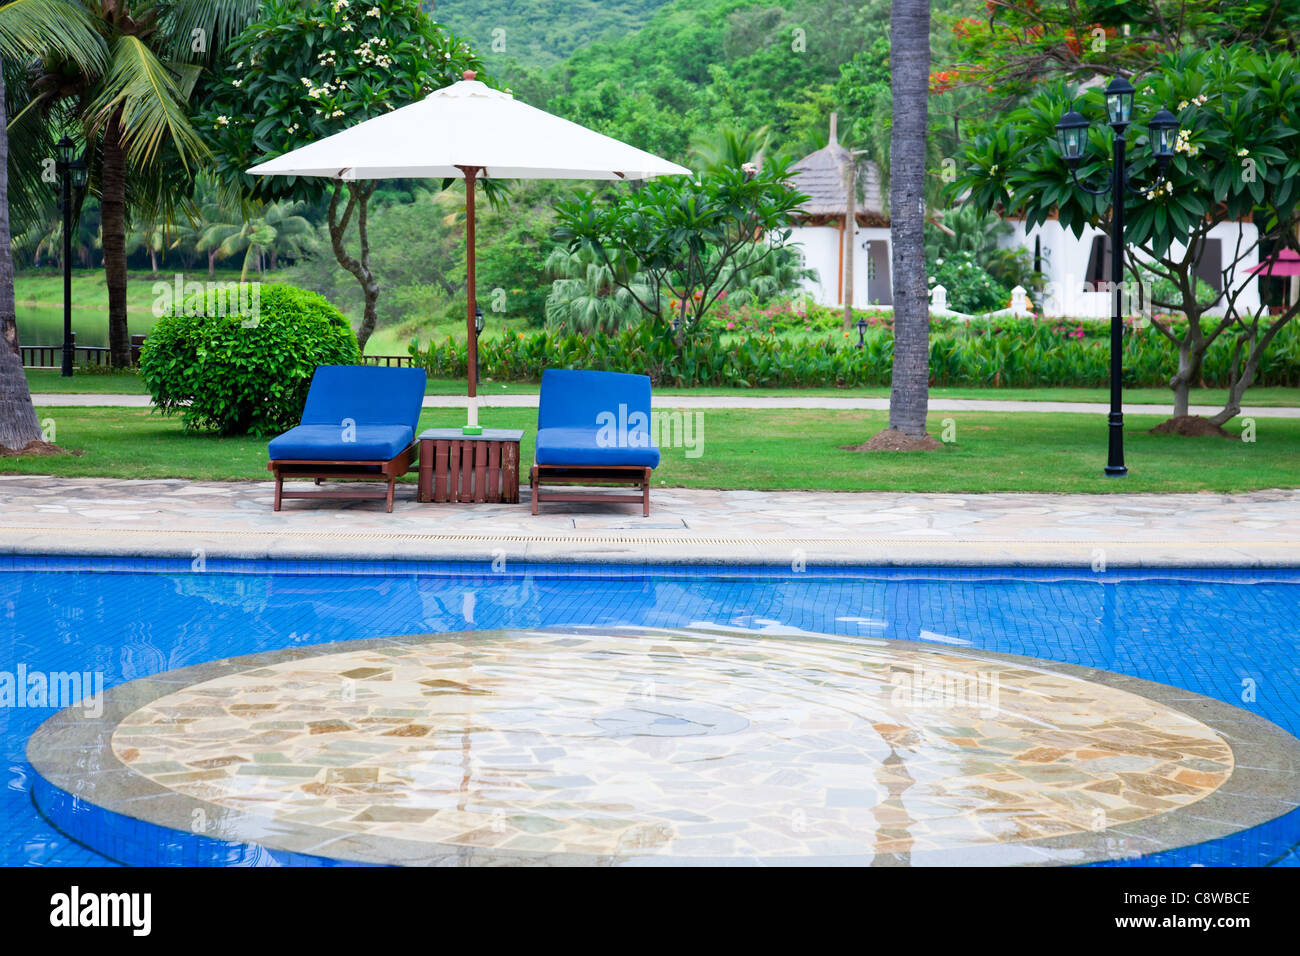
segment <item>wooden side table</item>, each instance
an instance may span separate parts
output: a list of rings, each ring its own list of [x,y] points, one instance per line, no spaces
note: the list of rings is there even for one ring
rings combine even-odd
[[[466,435],[458,428],[435,428],[420,432],[418,497],[419,502],[494,502],[517,503],[519,499],[519,464],[522,430],[486,429],[480,435]]]

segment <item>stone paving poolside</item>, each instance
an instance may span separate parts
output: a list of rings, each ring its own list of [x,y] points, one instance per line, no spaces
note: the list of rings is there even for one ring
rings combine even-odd
[[[400,485],[393,515],[374,502],[292,501],[279,514],[272,512],[270,482],[207,482],[0,475],[0,553],[306,558],[512,560],[636,563],[935,565],[1195,566],[1300,566],[1300,490],[1278,490],[1229,495],[1207,493],[1159,495],[938,494],[721,491],[666,488],[652,491],[652,517],[642,518],[635,507],[614,505],[549,505],[535,518],[529,512],[527,487],[520,505],[417,504],[414,484]]]
[[[1300,744],[1253,714],[1185,691],[1102,671],[982,651],[940,649],[887,640],[629,627],[450,633],[325,644],[197,665],[112,688],[99,715],[71,707],[44,724],[28,746],[32,765],[57,788],[111,812],[220,841],[355,862],[418,864],[820,862],[884,865],[1076,863],[1129,857],[1213,841],[1274,818],[1295,803]]]

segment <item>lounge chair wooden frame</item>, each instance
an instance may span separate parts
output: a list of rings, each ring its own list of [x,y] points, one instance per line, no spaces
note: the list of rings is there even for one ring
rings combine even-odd
[[[387,513],[393,512],[395,483],[398,478],[414,469],[413,464],[418,457],[418,441],[414,441],[399,454],[390,460],[351,461],[333,460],[270,460],[267,469],[274,474],[276,483],[273,511],[280,512],[283,499],[329,498],[334,499],[385,499]],[[285,479],[314,479],[317,486],[326,479],[349,479],[353,481],[386,481],[386,490],[356,485],[334,485],[329,490],[315,491],[285,491],[282,486]]]
[[[530,475],[530,484],[532,491],[532,514],[537,515],[540,502],[565,502],[628,503],[641,503],[644,517],[650,517],[649,493],[652,468],[639,465],[543,465],[534,463]],[[640,486],[640,496],[608,492],[548,492],[543,496],[542,485],[559,486]]]

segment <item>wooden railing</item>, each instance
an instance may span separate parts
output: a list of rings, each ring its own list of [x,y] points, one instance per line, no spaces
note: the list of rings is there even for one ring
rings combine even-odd
[[[33,369],[56,369],[62,367],[63,346],[27,346],[20,346],[21,355],[24,368]],[[110,349],[103,347],[75,347],[74,352],[74,365],[101,366],[109,364]]]
[[[20,350],[24,369],[54,369],[62,367],[62,345],[44,346],[21,345]],[[74,365],[105,366],[110,363],[110,349],[105,347],[75,346],[74,334]],[[411,367],[414,361],[410,355],[368,355],[363,357],[362,364],[395,367]],[[140,348],[146,337],[142,335],[133,335],[131,347],[131,365],[138,365]]]
[[[62,367],[63,345],[43,346],[20,345],[20,351],[23,367],[29,369],[56,369]],[[73,332],[74,356],[74,365],[87,366],[106,366],[110,364],[110,348],[104,347],[76,346]],[[139,362],[140,348],[147,338],[143,335],[131,335],[131,365],[136,366]]]
[[[362,364],[371,365],[395,366],[399,367],[411,366],[413,362],[411,355],[365,355],[362,360]]]

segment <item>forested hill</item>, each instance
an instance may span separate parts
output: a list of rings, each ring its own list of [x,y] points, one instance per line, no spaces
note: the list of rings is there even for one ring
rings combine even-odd
[[[597,40],[618,40],[640,29],[667,0],[430,0],[424,6],[432,9],[436,19],[470,41],[490,66],[497,67],[510,60],[532,67],[548,67],[566,59],[576,50]]]
[[[889,0],[631,0],[591,2],[536,0],[438,0],[434,16],[446,27],[471,39],[486,59],[495,79],[524,101],[674,160],[685,161],[691,139],[726,127],[752,132],[766,127],[776,149],[798,156],[825,145],[828,113],[839,112],[841,136],[860,148],[873,146],[865,130],[884,131],[881,105],[887,108]],[[530,64],[527,57],[540,45],[551,58],[566,54],[549,65]],[[505,51],[491,55],[492,29],[505,29]],[[577,37],[604,29],[611,35],[576,47]],[[533,20],[542,21],[540,33],[528,33]],[[976,0],[943,0],[950,4]]]

